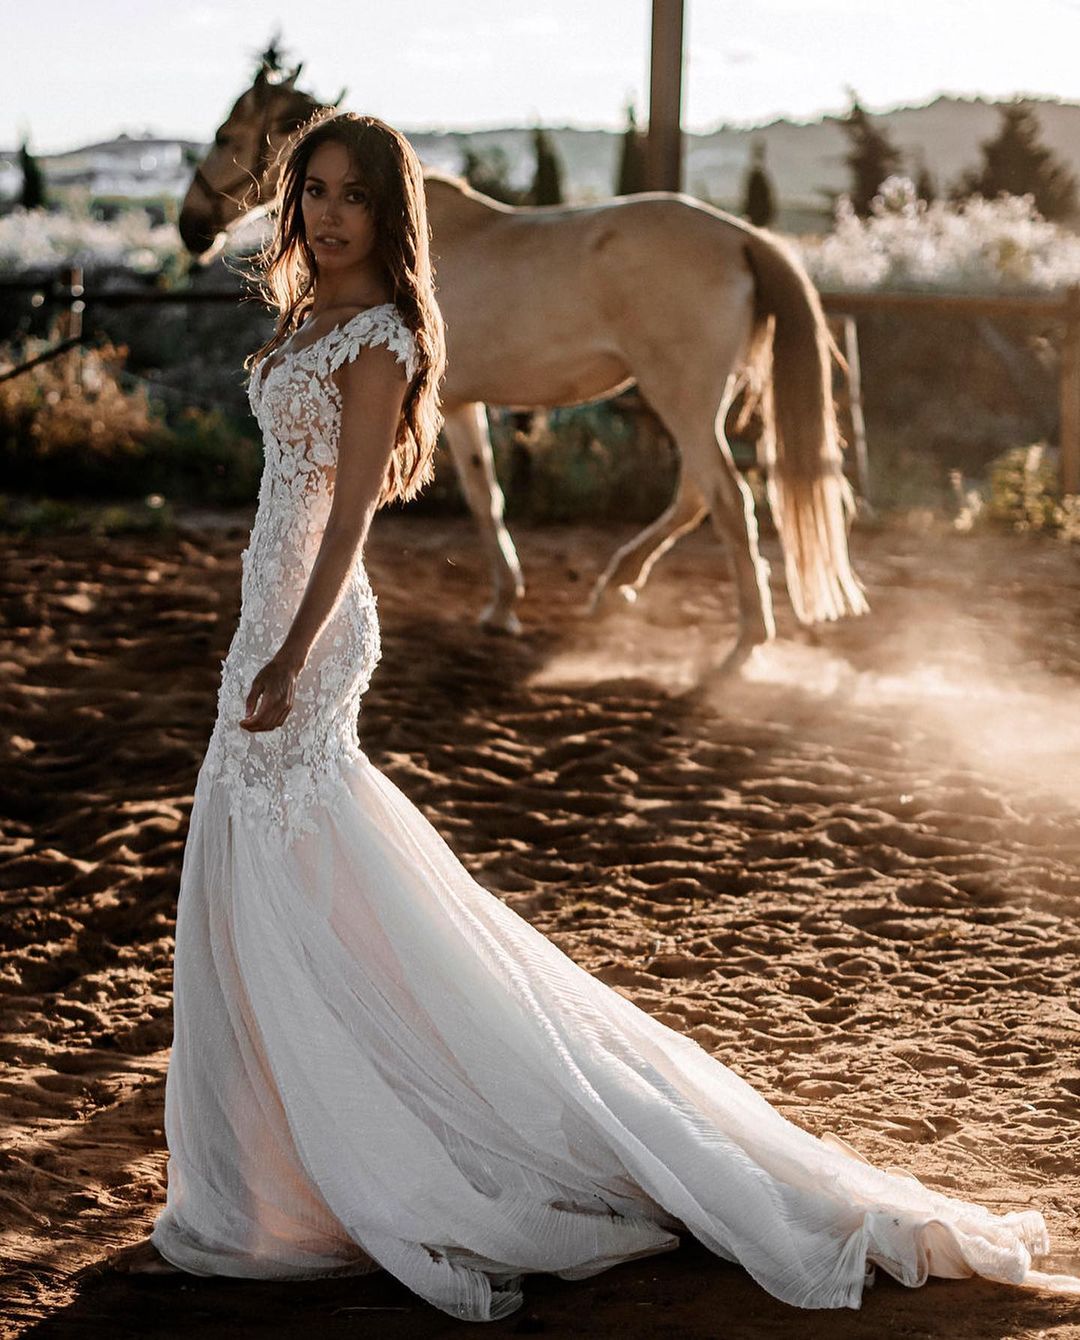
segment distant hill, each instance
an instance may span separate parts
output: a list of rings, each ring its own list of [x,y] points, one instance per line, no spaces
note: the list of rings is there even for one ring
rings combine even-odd
[[[831,198],[849,185],[844,159],[847,146],[837,116],[810,122],[778,120],[761,127],[722,126],[709,133],[685,135],[684,189],[727,208],[738,208],[753,141],[765,141],[767,167],[774,182],[781,209],[780,226],[787,229],[818,228],[831,216]],[[939,190],[947,188],[964,170],[979,163],[981,142],[995,135],[1000,121],[997,103],[983,99],[940,96],[926,105],[898,108],[875,115],[907,156],[906,168],[913,177],[924,160]],[[565,185],[576,199],[599,198],[612,192],[620,138],[617,133],[560,127],[550,129],[565,164]],[[423,160],[434,167],[454,171],[460,167],[464,142],[476,147],[499,143],[507,151],[516,185],[528,182],[532,169],[530,130],[506,129],[467,133],[406,132]],[[1034,98],[1046,143],[1080,176],[1080,104]]]
[[[820,231],[831,218],[831,199],[847,187],[846,144],[837,116],[807,122],[780,120],[759,127],[721,126],[712,132],[686,135],[685,190],[727,208],[738,209],[753,141],[762,139],[780,207],[778,227],[790,231]],[[79,185],[95,194],[182,195],[191,174],[190,163],[202,157],[206,147],[184,140],[157,139],[148,134],[85,146],[38,159],[51,185]],[[962,171],[979,163],[981,142],[996,134],[1000,119],[995,101],[942,95],[928,104],[874,113],[907,156],[906,169],[914,176],[923,160],[940,190],[947,189]],[[617,131],[548,127],[564,164],[564,187],[570,200],[599,200],[613,191],[621,136]],[[424,163],[450,173],[461,170],[466,145],[478,150],[498,144],[506,152],[513,184],[526,185],[533,172],[531,130],[525,126],[473,131],[405,131]],[[1080,104],[1033,98],[1047,143],[1080,177]],[[14,150],[0,153],[0,199],[17,191]]]
[[[147,131],[135,136],[123,133],[111,140],[85,143],[63,153],[34,156],[54,197],[63,198],[69,192],[85,192],[96,198],[139,199],[183,196],[192,178],[194,167],[204,155],[209,146],[187,140],[158,137]],[[0,200],[11,201],[21,192],[22,180],[17,150],[0,151]]]

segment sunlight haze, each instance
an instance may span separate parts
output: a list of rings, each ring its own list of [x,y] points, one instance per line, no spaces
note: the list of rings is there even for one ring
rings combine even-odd
[[[645,119],[650,11],[648,0],[551,0],[542,8],[501,0],[442,0],[408,6],[359,6],[336,0],[305,8],[241,1],[184,5],[98,0],[92,5],[59,0],[46,7],[4,3],[9,57],[0,122],[0,147],[14,147],[25,131],[35,152],[51,154],[126,131],[207,140],[250,80],[257,56],[278,28],[287,59],[304,62],[299,85],[332,102],[346,86],[342,107],[374,113],[406,129],[495,127],[533,123],[618,128],[629,96]],[[1074,0],[1028,0],[1021,25],[1011,0],[911,0],[903,6],[854,0],[755,0],[754,4],[687,0],[684,123],[689,130],[710,130],[722,122],[752,124],[783,116],[806,120],[844,108],[850,84],[870,109],[926,101],[939,92],[1004,98],[1019,93],[1073,99],[1079,90],[1075,55],[1080,37],[1080,4]]]

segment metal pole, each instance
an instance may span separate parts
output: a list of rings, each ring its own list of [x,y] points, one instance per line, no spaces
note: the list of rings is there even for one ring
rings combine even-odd
[[[652,9],[649,114],[646,154],[646,183],[649,190],[678,191],[682,189],[681,93],[683,52],[684,0],[653,0]]]
[[[1062,490],[1065,495],[1080,493],[1080,288],[1074,285],[1068,289],[1065,301],[1065,328],[1061,351],[1060,388],[1060,417],[1059,440]]]

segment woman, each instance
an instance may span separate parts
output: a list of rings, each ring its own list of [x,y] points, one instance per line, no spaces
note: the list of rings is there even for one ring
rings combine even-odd
[[[722,1257],[742,1263],[772,1294],[802,1308],[857,1306],[876,1263],[910,1286],[935,1273],[1068,1288],[1067,1281],[1030,1271],[1031,1255],[1048,1251],[1045,1223],[1036,1211],[998,1216],[867,1164],[840,1142],[820,1140],[790,1123],[725,1066],[600,983],[472,879],[433,827],[359,748],[355,718],[380,652],[376,605],[361,559],[370,520],[381,502],[410,497],[430,478],[445,350],[429,255],[421,169],[405,138],[375,118],[323,113],[297,136],[284,168],[275,238],[266,253],[265,288],[280,314],[275,335],[255,356],[249,392],[267,450],[257,515],[243,563],[243,613],[223,668],[217,721],[197,784],[182,872],[176,939],[174,1043],[166,1086],[169,1196],[137,1268],[296,1279],[386,1268],[433,1305],[459,1318],[495,1320],[521,1305],[521,1275],[540,1270],[573,1279],[674,1247],[688,1231]]]

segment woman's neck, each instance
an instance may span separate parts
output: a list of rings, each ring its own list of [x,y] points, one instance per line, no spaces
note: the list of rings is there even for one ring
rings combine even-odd
[[[342,308],[363,308],[382,305],[393,300],[392,287],[381,272],[359,273],[354,271],[340,275],[323,274],[317,280],[309,311],[315,317],[328,310]]]

